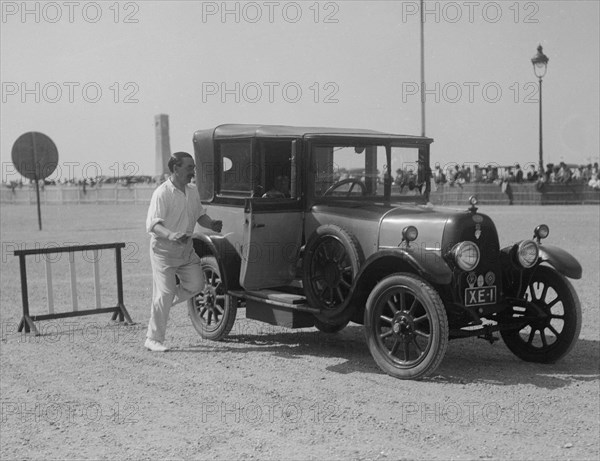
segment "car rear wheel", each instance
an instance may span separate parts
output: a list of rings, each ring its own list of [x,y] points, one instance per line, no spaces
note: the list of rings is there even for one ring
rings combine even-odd
[[[193,326],[202,338],[218,341],[227,336],[231,330],[235,321],[237,310],[237,304],[236,299],[224,293],[220,272],[217,260],[213,256],[201,257],[201,263],[205,279],[205,285],[204,290],[188,300],[188,311]]]
[[[439,366],[446,352],[449,336],[448,320],[443,304],[438,294],[431,285],[419,277],[405,272],[389,276],[380,281],[372,291],[367,301],[365,313],[365,333],[368,346],[374,359],[381,369],[391,376],[403,379],[418,379],[430,374]]]
[[[540,266],[535,269],[522,293],[521,297],[532,306],[527,307],[513,306],[509,312],[509,317],[506,321],[517,322],[523,318],[523,323],[518,329],[501,331],[501,335],[508,348],[517,356],[526,361],[544,363],[552,363],[558,360],[569,352],[577,340],[581,329],[582,317],[580,302],[574,288],[566,278],[548,266]]]

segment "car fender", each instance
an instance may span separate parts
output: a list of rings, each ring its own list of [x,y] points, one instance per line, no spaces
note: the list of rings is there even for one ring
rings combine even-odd
[[[229,240],[219,234],[195,233],[193,237],[195,253],[200,257],[211,255],[215,257],[218,263],[224,290],[226,291],[240,289],[239,280],[239,276],[241,265],[241,259],[239,254]]]
[[[363,276],[363,275],[377,268],[378,265],[385,261],[385,269],[390,273],[406,271],[406,265],[422,278],[434,284],[441,285],[446,285],[450,283],[452,279],[452,271],[446,262],[441,256],[438,251],[424,251],[420,249],[402,248],[396,249],[387,249],[376,253],[367,259],[361,268],[357,277],[358,282]]]
[[[574,279],[580,279],[582,275],[582,267],[575,257],[561,248],[550,245],[542,245],[538,244],[540,261],[549,263],[556,271],[565,276]],[[515,258],[511,255],[519,243],[518,242],[510,246],[502,248],[501,252],[508,258]],[[515,265],[516,261],[511,264]]]
[[[539,245],[540,257],[543,261],[547,262],[555,268],[558,272],[567,277],[574,279],[580,279],[582,276],[582,267],[576,258],[562,248],[550,245]]]

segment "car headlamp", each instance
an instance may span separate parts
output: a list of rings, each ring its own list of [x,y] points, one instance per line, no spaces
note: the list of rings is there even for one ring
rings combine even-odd
[[[536,227],[534,231],[534,238],[536,238],[538,242],[538,244],[541,240],[546,238],[549,234],[549,228],[546,224],[541,224]]]
[[[403,229],[402,234],[403,240],[408,241],[406,242],[411,242],[417,239],[418,235],[418,231],[416,227],[414,226],[408,226]]]
[[[532,240],[526,240],[521,242],[520,242],[517,248],[517,257],[519,264],[525,268],[529,268],[533,266],[537,262],[539,255],[539,249],[537,243]]]
[[[452,253],[456,263],[463,271],[471,271],[477,267],[480,259],[480,254],[479,249],[476,244],[470,241],[463,241],[454,246]]]
[[[469,209],[469,210],[473,215],[477,211],[477,207],[476,206],[478,203],[478,198],[474,195],[469,197],[469,204],[471,205]]]

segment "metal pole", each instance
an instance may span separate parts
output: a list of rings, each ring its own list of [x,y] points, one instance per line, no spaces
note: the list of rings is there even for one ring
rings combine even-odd
[[[421,115],[421,135],[425,137],[425,77],[424,54],[424,0],[421,0],[420,5],[420,16],[421,20],[420,29],[421,61]]]
[[[28,290],[27,285],[27,281],[26,262],[25,255],[19,255],[19,260],[21,283],[22,298],[23,312],[23,318],[21,323],[19,326],[18,331],[22,331],[24,327],[26,333],[30,333],[30,326],[28,322],[29,315]]]
[[[544,174],[543,154],[542,121],[542,78],[539,78],[539,167],[540,175]]]
[[[34,166],[33,164],[34,172],[34,178],[36,190],[37,206],[37,210],[39,229],[41,232],[42,228],[41,212],[40,199],[39,187],[38,168],[37,153],[36,148],[35,135],[32,131],[32,138],[33,158]]]

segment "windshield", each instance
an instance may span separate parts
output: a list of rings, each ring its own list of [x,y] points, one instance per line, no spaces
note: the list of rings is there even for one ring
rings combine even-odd
[[[425,172],[425,160],[419,163],[419,147],[401,147],[378,145],[315,145],[313,152],[313,159],[316,168],[315,183],[315,197],[385,201],[403,201],[417,199],[426,195]],[[386,200],[386,190],[390,198]]]

